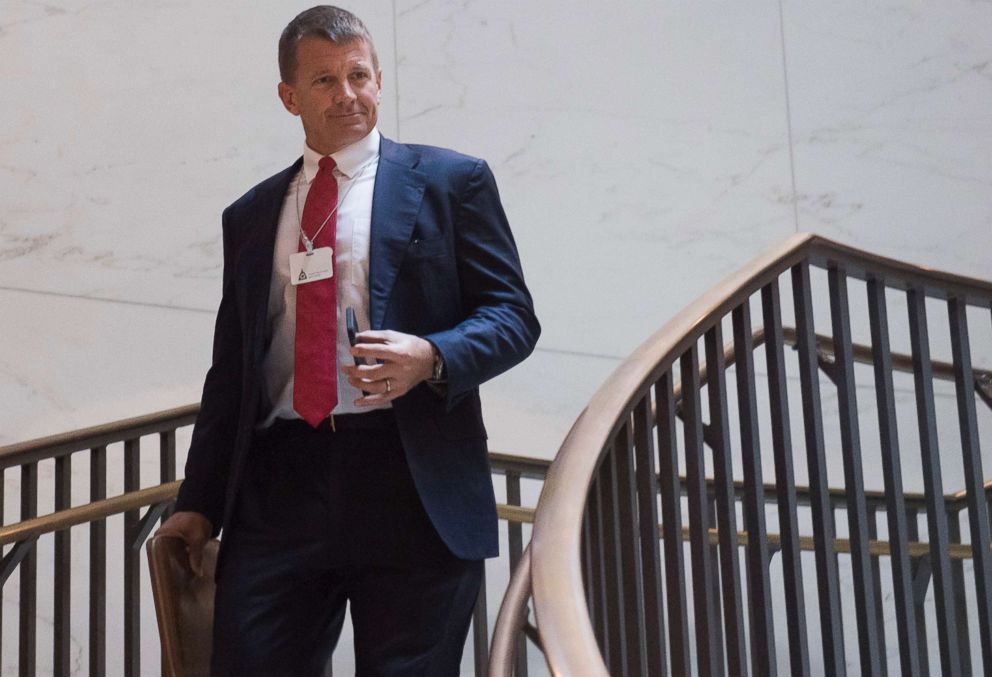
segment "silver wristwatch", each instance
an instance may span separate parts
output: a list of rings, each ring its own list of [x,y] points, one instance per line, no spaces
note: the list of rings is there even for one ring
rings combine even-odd
[[[439,382],[444,380],[444,369],[445,365],[444,360],[439,351],[435,346],[434,349],[434,357],[432,378],[431,380]]]

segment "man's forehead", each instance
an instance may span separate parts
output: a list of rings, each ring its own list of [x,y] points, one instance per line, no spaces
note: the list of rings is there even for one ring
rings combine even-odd
[[[304,38],[297,46],[296,54],[298,67],[309,69],[325,69],[329,67],[344,65],[359,65],[371,68],[372,64],[372,59],[369,47],[363,39],[357,39],[342,43],[337,43],[321,38]]]

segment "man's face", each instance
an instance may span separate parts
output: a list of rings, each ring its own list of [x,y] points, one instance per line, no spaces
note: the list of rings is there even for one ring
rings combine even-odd
[[[371,52],[366,41],[359,39],[339,44],[322,38],[306,37],[296,45],[296,70],[291,83],[279,82],[279,95],[286,109],[293,114],[301,117],[308,145],[321,154],[328,155],[366,136],[376,124],[381,85],[381,72],[374,69]]]

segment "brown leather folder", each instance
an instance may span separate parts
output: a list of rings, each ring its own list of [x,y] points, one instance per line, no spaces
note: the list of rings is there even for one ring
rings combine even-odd
[[[185,543],[179,538],[168,536],[155,536],[147,541],[146,549],[162,649],[163,675],[174,677],[208,677],[210,672],[211,643],[215,584],[214,577],[219,541],[213,538],[205,547],[203,566],[205,575],[196,577],[190,568]]]

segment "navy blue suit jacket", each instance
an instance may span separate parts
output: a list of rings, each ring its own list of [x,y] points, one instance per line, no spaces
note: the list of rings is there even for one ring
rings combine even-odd
[[[422,502],[440,536],[454,554],[462,559],[480,559],[498,554],[497,521],[478,386],[524,359],[532,350],[541,331],[492,174],[485,162],[436,147],[398,144],[382,138],[372,206],[369,293],[371,327],[419,335],[433,342],[446,361],[447,389],[443,398],[422,384],[392,402],[409,467]],[[259,184],[223,211],[223,291],[215,328],[212,365],[207,374],[176,509],[201,512],[211,520],[216,534],[230,519],[247,450],[260,414],[268,300],[278,219],[289,184],[303,162],[298,162]]]

